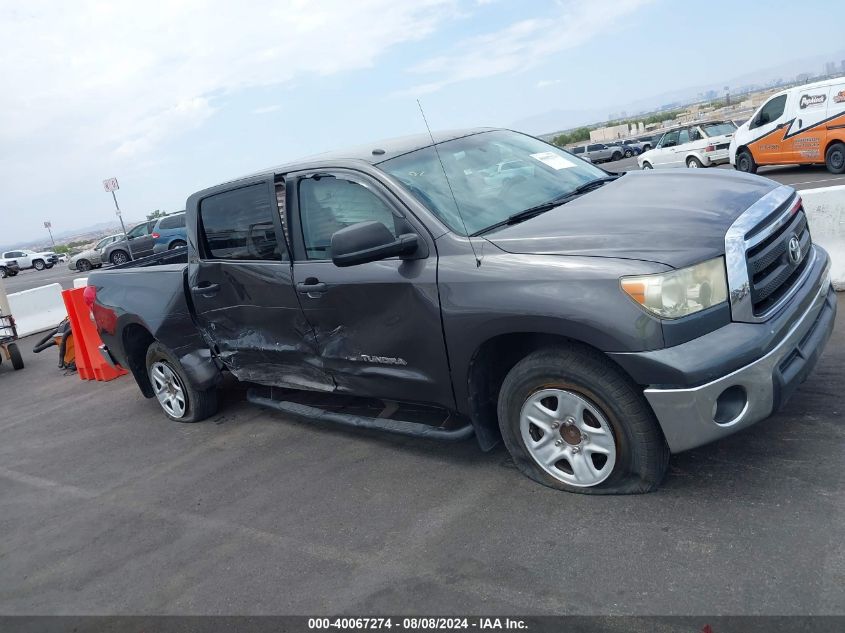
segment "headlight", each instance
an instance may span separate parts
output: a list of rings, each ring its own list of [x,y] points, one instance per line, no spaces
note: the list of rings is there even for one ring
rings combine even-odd
[[[682,269],[659,274],[625,277],[621,278],[621,286],[624,292],[645,309],[662,318],[669,319],[680,318],[726,301],[728,294],[724,258],[720,257]]]

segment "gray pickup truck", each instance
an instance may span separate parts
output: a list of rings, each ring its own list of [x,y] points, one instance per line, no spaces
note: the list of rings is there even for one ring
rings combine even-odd
[[[103,341],[104,358],[130,369],[144,395],[156,399],[168,418],[193,423],[217,412],[217,386],[225,371],[249,385],[249,401],[310,420],[445,440],[475,437],[484,451],[503,441],[521,472],[548,486],[583,493],[631,493],[655,490],[665,474],[670,453],[688,450],[738,431],[775,413],[815,366],[833,327],[836,309],[827,253],[812,242],[800,197],[790,188],[746,173],[675,170],[614,175],[534,138],[507,130],[478,129],[388,141],[281,166],[195,193],[187,201],[188,247],[91,274],[86,294]],[[490,178],[491,170],[508,161],[519,161],[520,173],[506,179]]]

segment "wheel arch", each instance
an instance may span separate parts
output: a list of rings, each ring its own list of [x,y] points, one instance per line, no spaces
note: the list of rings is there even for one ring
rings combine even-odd
[[[156,340],[145,326],[133,322],[128,324],[123,330],[121,339],[130,370],[145,398],[153,398],[154,392],[146,368],[146,355],[149,348]]]
[[[501,435],[499,430],[497,409],[499,392],[507,374],[519,361],[537,350],[558,345],[575,346],[589,353],[599,355],[612,361],[625,375],[631,377],[612,358],[594,346],[581,340],[560,334],[541,332],[513,332],[497,334],[486,339],[478,345],[470,360],[466,377],[468,411],[482,450],[490,450],[500,441]]]

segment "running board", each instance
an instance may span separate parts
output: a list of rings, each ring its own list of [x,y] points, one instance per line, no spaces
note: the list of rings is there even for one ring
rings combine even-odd
[[[363,416],[330,411],[320,408],[295,402],[270,398],[259,395],[256,390],[250,389],[247,394],[247,401],[257,405],[273,409],[311,421],[326,421],[352,427],[378,430],[396,434],[445,441],[461,441],[469,438],[475,433],[471,424],[452,429],[446,429],[415,422]]]

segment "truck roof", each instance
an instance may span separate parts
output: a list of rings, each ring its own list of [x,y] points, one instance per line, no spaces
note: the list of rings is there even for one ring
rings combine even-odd
[[[304,157],[300,159],[269,168],[261,170],[233,179],[234,181],[271,173],[278,173],[298,169],[307,164],[327,162],[335,160],[360,160],[374,165],[395,157],[428,147],[432,146],[432,138],[427,132],[413,135],[391,138],[338,150],[333,150]],[[436,144],[451,140],[502,128],[482,127],[476,127],[432,132]]]

